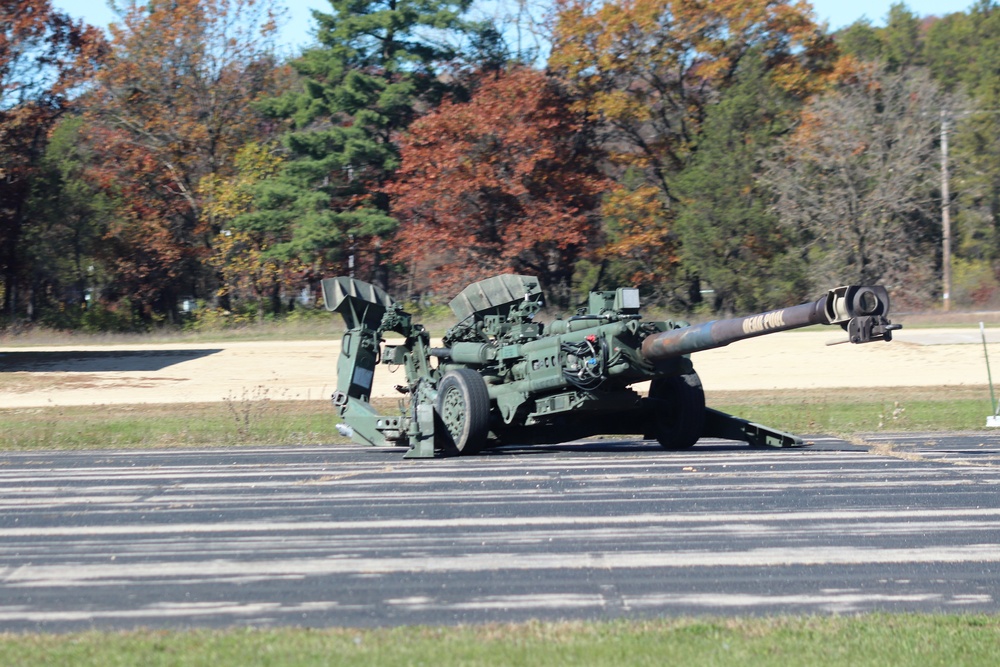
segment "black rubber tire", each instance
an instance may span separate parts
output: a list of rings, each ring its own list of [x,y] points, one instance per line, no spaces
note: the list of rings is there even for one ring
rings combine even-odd
[[[666,449],[675,450],[690,448],[699,440],[703,432],[705,423],[705,401],[704,392],[700,379],[696,373],[655,379],[651,383],[648,397],[663,401],[664,408],[656,413],[653,418],[653,433],[660,445]]]
[[[459,369],[448,372],[439,383],[435,408],[438,422],[435,428],[435,438],[437,446],[448,454],[470,454],[477,453],[486,445],[489,433],[490,401],[487,385],[479,373],[470,369]]]

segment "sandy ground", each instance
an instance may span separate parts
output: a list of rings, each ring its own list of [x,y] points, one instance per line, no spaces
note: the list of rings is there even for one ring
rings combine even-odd
[[[327,399],[336,387],[336,361],[340,346],[339,340],[59,347],[0,347],[0,408],[141,403],[212,402],[233,399],[266,397],[276,400],[304,400]],[[707,390],[782,390],[806,388],[870,387],[874,391],[881,387],[986,386],[988,375],[979,327],[899,330],[892,343],[825,345],[842,337],[839,330],[780,333],[740,342],[694,355],[695,366]],[[405,382],[402,373],[381,365],[376,373],[374,396],[396,396],[393,385]],[[988,347],[1000,375],[1000,329],[987,329]]]

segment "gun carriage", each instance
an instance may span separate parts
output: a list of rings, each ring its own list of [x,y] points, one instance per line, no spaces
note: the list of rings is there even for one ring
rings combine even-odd
[[[504,274],[469,285],[449,303],[459,323],[446,331],[440,346],[432,347],[429,333],[380,287],[344,276],[322,281],[326,309],[342,314],[347,327],[337,368],[337,389],[332,400],[343,421],[342,430],[363,445],[408,447],[406,458],[424,458],[442,454],[470,454],[500,443],[556,443],[602,434],[640,434],[671,450],[691,447],[703,436],[745,441],[752,446],[788,447],[802,445],[802,438],[706,407],[703,388],[689,355],[749,338],[818,324],[842,326],[852,344],[891,340],[895,325],[889,321],[889,293],[881,286],[847,286],[835,288],[816,301],[774,311],[690,326],[684,322],[642,320],[638,290],[633,288],[590,292],[588,308],[571,317],[544,324],[534,321],[543,304],[539,281],[531,276]],[[402,394],[397,415],[382,414],[370,403],[374,374],[379,364],[403,367],[406,383],[395,387]],[[648,395],[641,395],[632,385],[649,381]],[[385,334],[401,336],[402,343],[386,344]]]

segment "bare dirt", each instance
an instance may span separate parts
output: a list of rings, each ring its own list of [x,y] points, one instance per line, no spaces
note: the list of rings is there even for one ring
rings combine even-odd
[[[273,400],[326,400],[335,389],[339,339],[305,341],[147,344],[32,347],[0,347],[0,408],[115,404],[213,402],[266,396]],[[978,325],[935,329],[903,329],[891,343],[826,345],[845,336],[837,329],[784,333],[752,339],[694,355],[695,365],[707,391],[759,392],[761,397],[801,390],[846,388],[873,394],[886,387],[918,387],[945,392],[966,390],[987,385],[987,369]],[[382,366],[377,370],[373,398],[397,397],[392,385],[406,382],[401,371]],[[988,349],[1000,374],[1000,328],[987,329]]]

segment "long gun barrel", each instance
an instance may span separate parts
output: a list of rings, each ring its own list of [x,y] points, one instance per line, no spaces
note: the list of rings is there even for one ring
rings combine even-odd
[[[641,350],[644,357],[652,362],[728,345],[732,342],[767,334],[819,324],[827,325],[840,324],[847,332],[851,343],[864,343],[877,340],[890,341],[894,330],[902,327],[889,322],[889,298],[886,289],[880,286],[843,286],[831,290],[822,298],[814,302],[744,317],[709,322],[699,325],[671,330],[648,337],[643,342]]]

